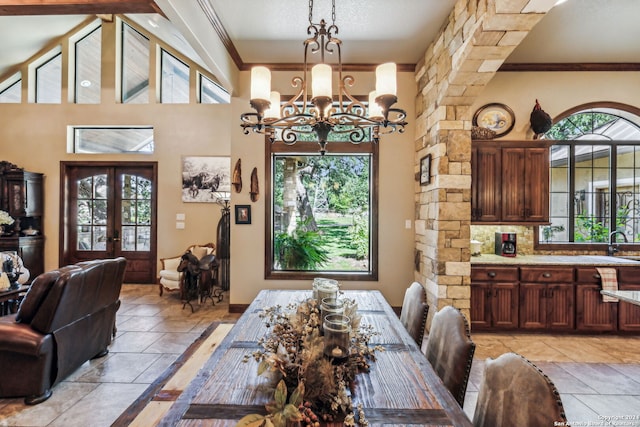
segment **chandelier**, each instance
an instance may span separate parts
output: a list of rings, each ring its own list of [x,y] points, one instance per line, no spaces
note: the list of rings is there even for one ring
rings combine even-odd
[[[332,0],[332,22],[329,27],[323,18],[318,25],[313,23],[313,0],[309,0],[309,25],[307,29],[308,38],[304,41],[304,57],[303,74],[293,78],[291,84],[298,92],[281,105],[280,93],[271,90],[271,77],[269,69],[263,66],[253,67],[251,71],[251,94],[250,105],[257,112],[241,113],[241,125],[246,135],[251,131],[267,135],[273,143],[278,136],[285,144],[294,145],[304,134],[315,136],[320,146],[320,153],[324,155],[329,134],[343,134],[343,138],[333,138],[358,144],[371,138],[377,144],[380,135],[396,131],[404,133],[406,111],[390,107],[397,102],[396,63],[381,64],[376,69],[376,89],[368,94],[368,106],[351,95],[348,90],[356,81],[351,75],[343,75],[341,53],[342,41],[334,36],[339,32],[335,22],[335,0]],[[325,55],[337,54],[337,65],[339,87],[337,98],[333,97],[332,82],[333,67],[325,62]],[[309,72],[310,56],[319,56],[320,62],[314,64]]]

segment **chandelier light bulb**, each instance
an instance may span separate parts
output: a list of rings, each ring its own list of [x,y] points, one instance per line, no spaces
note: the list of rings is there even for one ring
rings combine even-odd
[[[323,97],[332,98],[332,69],[330,65],[326,64],[317,64],[311,69],[312,79],[312,98]]]
[[[271,76],[268,68],[263,66],[256,66],[251,69],[251,100],[255,100],[259,99],[268,101],[270,97]]]
[[[270,94],[270,106],[264,113],[264,119],[280,119],[280,101],[281,97],[279,92],[273,90]]]
[[[387,95],[397,95],[396,72],[396,63],[385,63],[380,65],[376,69],[376,92],[378,96]]]

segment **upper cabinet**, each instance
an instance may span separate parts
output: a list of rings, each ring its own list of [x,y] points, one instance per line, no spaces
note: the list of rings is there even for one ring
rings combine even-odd
[[[549,222],[549,148],[547,143],[536,141],[472,141],[472,223],[515,224],[543,224]]]
[[[4,179],[8,196],[8,211],[11,216],[15,218],[26,217],[41,217],[43,213],[43,201],[42,174],[12,169],[4,173]]]

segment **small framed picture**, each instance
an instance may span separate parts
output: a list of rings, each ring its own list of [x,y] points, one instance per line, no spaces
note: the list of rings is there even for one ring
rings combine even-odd
[[[251,224],[251,205],[235,205],[235,224]]]
[[[428,185],[431,180],[431,154],[428,154],[420,159],[420,185]]]

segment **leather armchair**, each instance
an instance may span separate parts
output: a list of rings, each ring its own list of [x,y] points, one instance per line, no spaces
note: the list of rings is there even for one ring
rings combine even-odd
[[[119,297],[127,260],[120,258],[90,261],[64,267],[41,274],[33,281],[16,314],[0,317],[0,365],[11,370],[13,374],[0,376],[0,398],[25,396],[25,404],[37,404],[49,398],[53,387],[73,372],[87,360],[106,355],[115,325],[115,317],[120,304]]]
[[[173,292],[180,292],[181,299],[186,299],[184,293],[184,272],[178,270],[184,253],[189,252],[197,258],[198,258],[201,272],[201,276],[200,280],[209,284],[212,286],[217,283],[218,264],[215,257],[215,244],[211,243],[201,245],[192,245],[187,248],[186,251],[177,256],[160,259],[162,266],[159,275],[159,293],[161,297],[164,291]]]

